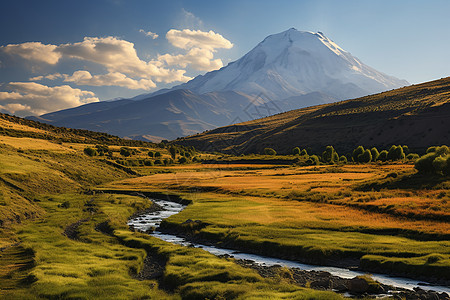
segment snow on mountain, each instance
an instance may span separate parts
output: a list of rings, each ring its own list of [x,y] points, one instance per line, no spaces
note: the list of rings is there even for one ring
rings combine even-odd
[[[125,137],[156,140],[171,139],[192,134],[217,127],[263,117],[289,110],[363,96],[407,85],[408,82],[383,74],[365,65],[321,33],[298,31],[292,28],[281,33],[269,36],[243,57],[223,68],[199,76],[188,82],[169,89],[163,89],[153,93],[140,95],[130,99],[90,104],[33,118],[59,126],[102,131]]]
[[[238,60],[218,70],[201,75],[186,83],[170,89],[187,89],[201,94],[216,91],[240,91],[250,95],[265,94],[273,100],[279,100],[295,96],[303,95],[314,92],[321,92],[337,99],[345,99],[362,96],[400,87],[410,83],[382,73],[364,64],[320,32],[316,33],[292,29],[269,36],[248,53]],[[168,90],[162,90],[154,94],[160,94]]]

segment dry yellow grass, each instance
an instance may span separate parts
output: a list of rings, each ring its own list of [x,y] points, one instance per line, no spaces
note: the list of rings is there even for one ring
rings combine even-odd
[[[5,136],[0,136],[0,143],[8,145],[18,149],[27,150],[37,150],[60,151],[64,151],[73,152],[76,151],[72,149],[63,145],[57,144],[46,140],[29,138],[21,138]]]

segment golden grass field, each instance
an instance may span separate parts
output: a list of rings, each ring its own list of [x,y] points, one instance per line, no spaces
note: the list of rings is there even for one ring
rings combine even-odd
[[[179,195],[193,201],[184,211],[168,219],[168,226],[180,229],[186,219],[199,220],[209,225],[193,234],[197,236],[244,250],[254,251],[260,245],[271,243],[266,254],[282,252],[284,256],[299,259],[309,251],[313,261],[323,261],[334,258],[357,258],[363,266],[366,260],[378,255],[380,260],[394,260],[403,259],[404,264],[417,272],[416,276],[426,276],[435,265],[437,274],[444,274],[450,270],[450,226],[449,181],[442,181],[431,189],[414,185],[416,172],[411,164],[378,164],[304,167],[284,166],[224,165],[191,165],[185,168],[167,167],[171,172],[127,179],[106,184],[101,188],[110,189],[150,191]],[[426,263],[430,255],[439,255],[437,261]],[[426,265],[425,271],[420,268],[419,264]],[[371,260],[371,269],[375,268]]]

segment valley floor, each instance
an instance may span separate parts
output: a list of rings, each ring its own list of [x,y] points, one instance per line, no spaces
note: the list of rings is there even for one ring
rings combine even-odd
[[[306,167],[266,164],[178,164],[154,166],[134,165],[125,167],[103,157],[91,157],[83,153],[86,145],[54,142],[29,138],[4,137],[0,149],[0,298],[5,299],[220,299],[339,299],[344,297],[331,291],[319,291],[297,285],[281,271],[273,276],[264,277],[255,270],[237,264],[233,259],[217,257],[201,249],[173,245],[146,234],[130,231],[126,223],[135,212],[157,209],[142,193],[156,197],[166,197],[190,203],[184,211],[167,219],[161,226],[165,230],[229,248],[313,263],[356,267],[364,270],[404,275],[448,285],[450,270],[450,178],[419,177],[411,164],[374,164]],[[161,152],[162,159],[171,158],[168,149],[135,148],[137,160],[151,152]],[[120,149],[117,145],[112,156],[118,160]]]

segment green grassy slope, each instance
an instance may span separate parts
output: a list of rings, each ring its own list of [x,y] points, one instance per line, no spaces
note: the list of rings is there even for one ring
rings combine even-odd
[[[85,137],[63,128],[47,127],[21,119],[0,115],[0,299],[172,299],[189,298],[193,299],[236,298],[247,299],[264,297],[268,299],[342,299],[338,294],[305,289],[281,280],[264,279],[255,272],[236,265],[233,261],[216,257],[202,250],[176,246],[146,235],[129,231],[125,221],[137,211],[149,208],[153,205],[148,199],[136,196],[92,192],[96,186],[112,181],[133,177],[114,164],[107,164],[103,157],[89,157],[83,153],[84,143],[101,144],[105,135],[87,132]],[[139,275],[144,268],[144,261],[154,262],[163,261],[163,273],[159,279],[143,278]],[[118,144],[110,147],[117,150],[123,144],[120,140]],[[167,157],[167,150],[160,150]],[[136,167],[139,171],[144,167]]]

